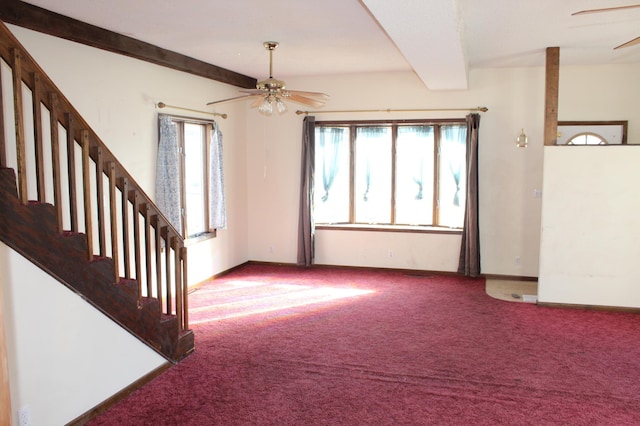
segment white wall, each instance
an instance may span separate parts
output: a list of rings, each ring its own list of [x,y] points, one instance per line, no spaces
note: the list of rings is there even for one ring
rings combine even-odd
[[[286,79],[288,87],[301,90],[322,91],[332,96],[325,110],[369,109],[452,108],[486,106],[490,110],[482,114],[480,126],[480,208],[482,269],[484,273],[526,276],[537,276],[540,220],[540,199],[533,198],[533,190],[541,188],[542,135],[544,104],[544,70],[539,68],[479,70],[471,72],[469,91],[429,92],[413,73],[403,73],[331,76]],[[278,262],[295,262],[296,258],[302,115],[296,116],[292,110],[281,116],[264,117],[254,110],[248,113],[249,249],[249,259]],[[457,271],[460,235],[446,235],[318,230],[316,236],[316,262],[322,264],[330,264],[447,271]],[[316,120],[405,118],[464,117],[465,112],[316,114]],[[523,127],[529,136],[530,148],[524,149],[515,148],[515,139]],[[303,108],[291,103],[289,109]]]
[[[434,108],[487,106],[489,111],[481,114],[479,158],[480,188],[480,227],[482,272],[486,274],[538,277],[542,200],[533,194],[542,188],[544,105],[544,67],[471,70],[468,91],[429,92],[413,73],[402,73],[328,76],[287,79],[288,88],[326,92],[332,96],[324,110]],[[305,108],[291,103],[289,112],[281,116],[264,117],[254,110],[247,113],[248,126],[249,258],[255,260],[292,263],[296,261],[301,131],[303,115],[297,116],[292,110]],[[316,262],[328,264],[451,271],[456,270],[459,240],[455,235],[373,233],[356,231],[318,230],[316,236]],[[561,67],[559,120],[629,120],[628,143],[640,143],[640,105],[637,101],[640,89],[637,77],[640,65],[611,65],[586,67]],[[457,117],[466,113],[464,112],[316,114],[316,120]],[[529,148],[516,148],[515,140],[522,128],[529,137]]]
[[[545,147],[544,197],[540,271],[538,290],[539,302],[629,307],[640,308],[640,287],[638,283],[640,247],[637,243],[640,227],[637,213],[640,209],[640,197],[637,186],[640,179],[640,145],[617,146],[568,147]]]
[[[629,120],[628,139],[628,144],[640,144],[640,104],[638,100],[640,93],[640,82],[637,77],[640,70],[640,64],[628,64],[624,65],[604,65],[587,67],[567,66],[560,68],[559,101],[558,115],[560,121],[585,120]]]
[[[640,146],[613,146],[609,147],[544,147],[544,194],[543,201],[541,255],[538,293],[540,302],[628,307],[640,308],[640,288],[637,284],[637,260],[640,254],[637,242],[640,226],[637,216],[640,200],[637,194],[640,158]],[[628,120],[628,144],[640,145],[640,105],[637,101],[640,91],[640,82],[637,78],[640,64],[581,67],[562,67],[560,71],[559,120]]]
[[[0,283],[4,297],[4,307],[12,406],[14,424],[18,424],[18,409],[28,409],[32,425],[61,425],[73,420],[138,379],[167,363],[165,359],[91,306],[82,298],[32,264],[26,259],[0,242]]]

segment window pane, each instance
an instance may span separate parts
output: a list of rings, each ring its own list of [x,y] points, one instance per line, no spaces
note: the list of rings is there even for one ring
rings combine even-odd
[[[355,145],[355,221],[358,223],[389,224],[391,220],[391,166],[392,162],[391,147],[391,129],[387,127],[363,127],[357,129]]]
[[[439,225],[462,228],[465,206],[466,184],[466,126],[462,125],[441,126],[440,159],[438,175],[439,183]]]
[[[315,165],[314,188],[314,219],[316,223],[345,223],[349,221],[349,166],[350,162],[349,147],[349,128],[317,127],[315,133]]]
[[[204,129],[203,125],[189,123],[185,123],[184,128],[185,188],[185,199],[187,237],[191,237],[196,236],[206,231],[204,214],[205,210],[204,202],[205,198],[204,172],[205,168],[204,154],[205,150]]]
[[[434,138],[434,131],[433,126],[400,126],[398,129],[396,145],[396,224],[431,225],[433,220]]]

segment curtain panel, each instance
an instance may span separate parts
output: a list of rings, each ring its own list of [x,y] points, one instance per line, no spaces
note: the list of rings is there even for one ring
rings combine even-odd
[[[464,217],[461,247],[458,270],[458,273],[472,277],[477,277],[481,274],[479,229],[478,192],[478,135],[480,119],[480,115],[476,113],[467,115],[466,119],[467,125],[467,150],[466,154],[467,168],[466,203]]]
[[[170,116],[164,115],[159,115],[158,119],[159,123],[159,140],[156,165],[156,204],[160,210],[178,232],[182,233],[182,228],[180,176],[180,167],[179,150],[177,129]]]
[[[219,229],[226,229],[227,225],[226,204],[224,188],[224,178],[222,134],[218,127],[217,123],[214,123],[211,132],[209,186],[209,224],[210,230]]]
[[[315,117],[311,116],[306,116],[303,121],[301,174],[300,189],[299,220],[298,245],[297,256],[297,264],[303,266],[309,266],[313,264],[314,258],[314,232],[315,230],[313,216],[314,182],[315,152]]]

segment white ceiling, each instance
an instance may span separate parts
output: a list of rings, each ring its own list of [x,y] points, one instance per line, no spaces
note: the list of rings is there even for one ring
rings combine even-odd
[[[633,0],[327,0],[320,1],[302,0],[181,0],[27,0],[31,4],[171,50],[260,80],[268,77],[268,54],[262,45],[262,41],[278,41],[281,45],[274,53],[274,77],[282,79],[294,76],[413,70],[431,90],[466,89],[468,71],[475,68],[540,66],[544,64],[546,47],[559,46],[561,65],[585,64],[640,63],[640,45],[613,51],[614,47],[640,35],[640,8],[576,16],[570,14],[579,10],[635,4]]]

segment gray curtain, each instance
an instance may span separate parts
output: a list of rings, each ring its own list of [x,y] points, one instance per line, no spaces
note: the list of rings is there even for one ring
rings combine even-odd
[[[314,256],[314,231],[313,210],[314,188],[315,144],[315,117],[311,116],[307,116],[303,121],[302,144],[302,156],[299,215],[298,249],[297,256],[297,264],[303,266],[309,266],[313,264]]]
[[[182,233],[182,226],[180,180],[180,165],[177,130],[170,117],[165,115],[159,115],[159,140],[156,167],[156,204],[160,210],[178,232]]]
[[[227,223],[224,187],[223,155],[222,134],[218,127],[217,123],[214,123],[211,133],[209,188],[209,225],[211,229],[226,229]]]
[[[467,150],[466,154],[467,166],[466,204],[465,209],[461,249],[458,269],[458,273],[473,277],[479,277],[481,272],[480,255],[479,224],[478,197],[478,135],[480,119],[480,114],[470,114],[466,117],[467,127]]]

